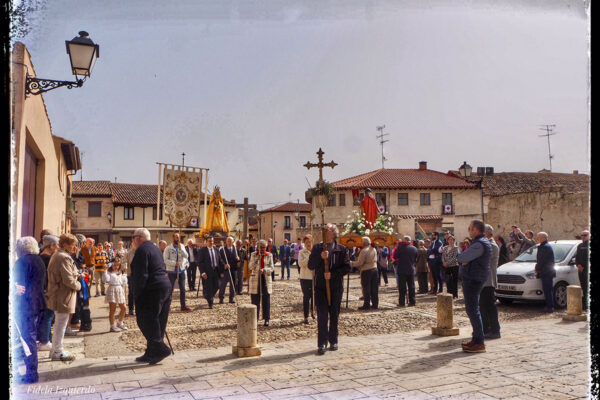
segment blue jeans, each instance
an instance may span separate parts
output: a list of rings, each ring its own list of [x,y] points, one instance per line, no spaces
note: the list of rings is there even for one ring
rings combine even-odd
[[[554,296],[553,285],[553,276],[549,274],[544,276],[541,276],[542,286],[546,304],[545,307],[548,310],[553,309],[553,300]]]
[[[51,328],[52,322],[54,318],[54,311],[47,309],[45,309],[40,312],[38,319],[37,333],[37,338],[41,343],[45,344],[50,342],[51,336]]]
[[[287,276],[289,281],[290,275],[290,262],[289,258],[286,258],[286,260],[281,259],[281,278],[283,281],[284,277],[285,268],[287,268]]]
[[[484,336],[483,325],[479,305],[481,292],[483,288],[484,282],[475,281],[470,279],[462,278],[462,286],[465,303],[466,312],[470,320],[473,330],[473,334],[472,339],[474,344],[484,344]]]
[[[399,280],[398,267],[395,263],[393,266],[395,277],[396,282],[396,286],[399,287]]]

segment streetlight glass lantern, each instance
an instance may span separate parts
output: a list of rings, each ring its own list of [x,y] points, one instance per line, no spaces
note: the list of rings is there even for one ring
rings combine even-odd
[[[70,58],[72,73],[76,76],[90,77],[96,60],[99,56],[99,45],[95,44],[89,37],[88,33],[84,31],[79,31],[80,36],[74,38],[70,41],[66,41],[66,48]]]
[[[471,176],[472,168],[465,160],[459,169],[459,171],[462,177],[467,178]]]

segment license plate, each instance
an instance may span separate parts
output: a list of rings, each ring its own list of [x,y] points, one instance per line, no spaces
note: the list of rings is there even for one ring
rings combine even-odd
[[[503,290],[509,290],[516,291],[516,286],[504,285],[498,285],[498,289]]]

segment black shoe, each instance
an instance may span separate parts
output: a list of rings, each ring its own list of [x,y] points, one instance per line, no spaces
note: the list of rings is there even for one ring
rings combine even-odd
[[[224,304],[224,299],[220,299],[219,302],[219,304]]]
[[[232,299],[232,300],[229,301],[229,303],[234,304],[236,303],[236,301]]]
[[[364,306],[358,307],[358,310],[369,310],[370,308],[370,306],[366,305],[362,305]]]
[[[92,330],[92,327],[90,326],[85,326],[83,324],[79,330],[81,332],[88,332]]]
[[[170,355],[171,355],[171,351],[170,350],[166,350],[162,355],[154,357],[150,357],[149,360],[148,359],[150,365],[154,365],[158,363]]]
[[[135,359],[136,362],[149,362],[152,360],[145,354],[143,354],[143,355],[136,358]]]
[[[374,309],[378,309],[378,306],[373,306],[370,308]]]
[[[106,295],[105,292],[101,292],[101,295],[104,296]]]
[[[317,354],[320,355],[324,355],[327,350],[327,349],[326,345],[322,345],[324,346],[320,346],[319,345]]]
[[[135,313],[133,311],[129,311],[128,314],[128,315],[133,316],[135,316]]]
[[[337,351],[338,349],[338,344],[336,343],[332,344],[331,344],[329,348],[330,351]]]
[[[265,320],[264,325],[265,326],[269,326],[269,320]]]
[[[303,321],[304,324],[309,324],[309,320],[308,319],[304,319],[304,323]]]
[[[409,307],[413,307],[417,304],[413,303],[409,303],[408,305]]]
[[[207,308],[212,309],[213,309],[213,304],[211,303],[207,306],[210,306]]]

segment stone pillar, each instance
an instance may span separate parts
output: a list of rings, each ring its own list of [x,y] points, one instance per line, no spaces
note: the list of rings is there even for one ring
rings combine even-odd
[[[439,293],[437,296],[437,326],[432,328],[432,334],[440,336],[450,336],[459,335],[459,329],[453,326],[453,295],[449,293]]]
[[[582,314],[582,290],[580,286],[572,285],[567,286],[567,315],[563,316],[563,320],[568,321],[586,321],[586,315]]]
[[[257,309],[255,305],[251,304],[246,304],[237,306],[237,345],[232,346],[232,353],[240,357],[261,356],[261,351],[257,344]]]

